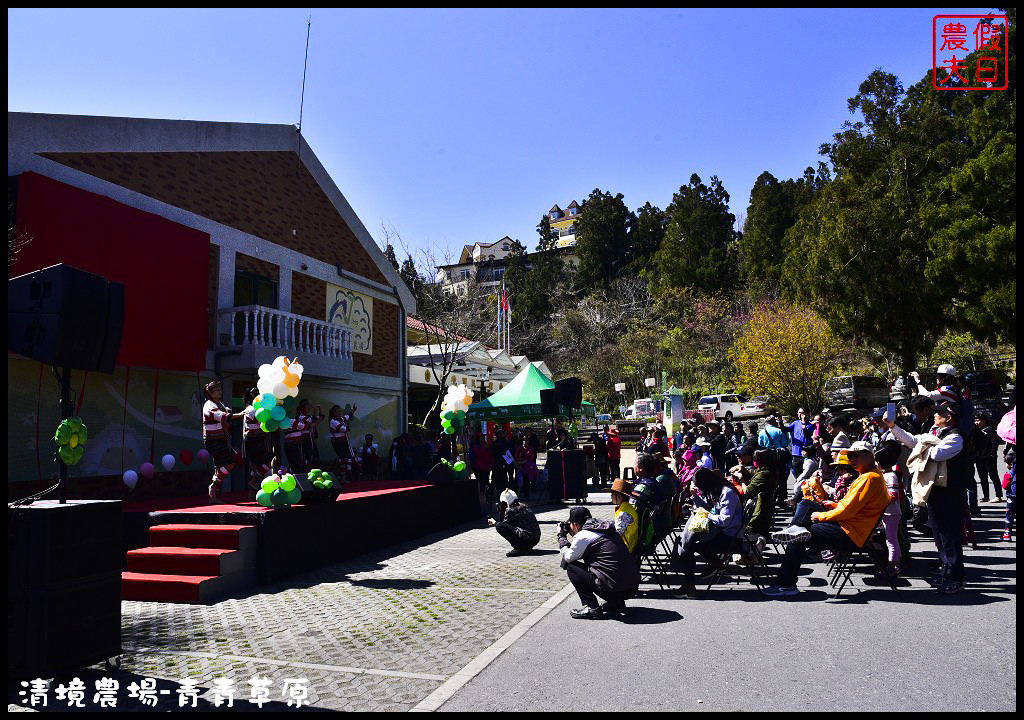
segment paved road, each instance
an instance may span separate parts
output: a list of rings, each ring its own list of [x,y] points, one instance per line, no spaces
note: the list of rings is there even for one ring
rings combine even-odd
[[[988,505],[978,523],[979,549],[967,551],[969,590],[954,596],[941,596],[918,578],[901,587],[906,602],[900,602],[887,586],[869,587],[858,577],[856,592],[845,591],[840,600],[830,600],[820,563],[800,580],[801,596],[783,600],[763,599],[751,584],[718,586],[699,600],[677,600],[651,587],[631,604],[626,620],[581,621],[569,619],[568,610],[580,604],[574,593],[442,706],[443,712],[493,709],[497,697],[503,710],[557,711],[572,708],[594,711],[661,710],[816,710],[883,711],[1015,710],[1016,702],[1016,543],[1002,542],[1002,506]],[[915,555],[934,558],[934,546],[921,540],[914,545]]]

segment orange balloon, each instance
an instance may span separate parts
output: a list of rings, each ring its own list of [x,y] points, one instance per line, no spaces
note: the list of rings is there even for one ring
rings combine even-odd
[[[297,387],[299,382],[299,378],[295,375],[286,372],[283,382],[284,385],[291,388]]]

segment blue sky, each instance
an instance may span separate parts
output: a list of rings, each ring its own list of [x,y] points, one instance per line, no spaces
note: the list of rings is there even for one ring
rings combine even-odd
[[[270,123],[298,122],[307,17],[313,16],[302,133],[372,234],[381,239],[381,221],[396,229],[411,249],[433,247],[440,258],[476,241],[492,241],[507,235],[535,246],[537,221],[553,205],[583,200],[595,187],[622,194],[632,210],[649,201],[663,209],[692,173],[722,178],[734,213],[745,213],[754,179],[766,168],[779,178],[796,176],[819,160],[818,149],[850,117],[845,103],[871,71],[880,67],[913,85],[931,69],[933,17],[938,13],[985,13],[986,9],[945,8],[900,10],[127,10],[8,10],[8,106],[17,111]]]

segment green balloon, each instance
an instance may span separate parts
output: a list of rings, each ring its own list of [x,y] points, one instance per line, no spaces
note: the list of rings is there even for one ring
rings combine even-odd
[[[457,472],[462,472],[466,467],[466,463],[460,460],[453,465],[453,469]]]
[[[273,503],[272,502],[271,494],[262,490],[257,492],[256,500],[259,505],[265,507],[272,507]]]
[[[279,423],[274,423],[282,429],[286,429],[290,428],[293,423],[292,418],[288,417],[284,417]]]
[[[443,418],[450,421],[451,420],[457,415],[454,411],[448,411],[444,413]]]
[[[327,488],[328,490],[333,488],[333,480],[329,479],[323,481],[323,484],[326,490]]]
[[[315,489],[320,490],[324,489],[324,485],[323,481],[319,480],[315,480],[312,484]]]
[[[297,398],[289,396],[283,400],[283,405],[288,415],[292,415],[297,407]]]
[[[288,503],[288,493],[279,487],[278,489],[271,494],[272,505],[275,507],[282,507]]]
[[[275,396],[271,393],[264,393],[258,398],[260,403],[262,407],[266,408],[271,409],[277,405],[277,400]]]
[[[286,416],[286,412],[283,406],[278,405],[273,408],[270,412],[271,417],[275,420],[279,422]]]
[[[464,420],[466,416],[466,412],[462,410],[458,410],[455,414],[456,417],[460,422]]]
[[[270,420],[272,415],[271,410],[264,407],[260,407],[255,413],[256,420],[262,423],[266,422]]]
[[[261,484],[261,490],[268,494],[272,493],[276,490],[281,486],[281,482],[274,480],[271,476],[263,480]]]
[[[294,476],[290,474],[283,477],[279,487],[286,492],[291,492],[296,486],[296,480]]]
[[[287,504],[297,504],[301,499],[302,492],[300,488],[297,486],[291,490],[287,492]]]

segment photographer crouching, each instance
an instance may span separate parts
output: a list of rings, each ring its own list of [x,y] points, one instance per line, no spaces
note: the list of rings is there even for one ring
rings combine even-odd
[[[594,519],[587,508],[578,506],[570,510],[568,522],[560,522],[557,536],[562,558],[561,567],[567,571],[568,577],[583,604],[582,608],[571,610],[570,617],[577,619],[598,619],[607,614],[620,614],[626,611],[625,601],[635,596],[640,583],[640,574],[636,563],[612,522]],[[605,603],[599,605],[597,596],[604,599]]]
[[[528,554],[540,542],[541,532],[537,520],[532,510],[526,505],[520,502],[515,492],[509,489],[501,493],[497,507],[497,518],[488,518],[488,524],[496,528],[499,534],[511,544],[513,549],[507,553],[508,558]]]

